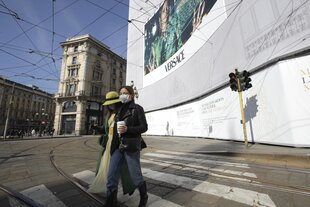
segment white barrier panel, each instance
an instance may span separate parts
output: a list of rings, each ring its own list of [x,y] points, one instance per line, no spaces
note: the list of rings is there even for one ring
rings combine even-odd
[[[253,87],[243,93],[243,98],[248,138],[249,142],[268,143],[283,145],[302,146],[310,146],[310,141],[308,138],[308,133],[310,129],[310,111],[309,107],[310,99],[310,56],[307,56],[281,62],[252,76],[251,75]],[[230,90],[230,88],[226,88],[200,100],[174,108],[147,113],[147,119],[149,127],[147,134],[158,135],[169,135],[199,137],[207,137],[231,140],[244,140],[241,122],[241,113],[239,104],[238,93]]]

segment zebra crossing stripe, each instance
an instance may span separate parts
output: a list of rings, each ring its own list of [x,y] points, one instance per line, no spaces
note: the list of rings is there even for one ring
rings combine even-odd
[[[208,173],[209,169],[205,170],[198,170],[196,169],[200,167],[203,168],[203,166],[193,165],[185,165],[186,167],[180,169],[181,170],[190,170],[194,171],[198,173],[206,173],[212,176],[217,177],[229,179],[231,179],[244,182],[253,182],[252,180],[244,178],[233,177],[229,176],[222,175],[210,172],[209,171]],[[180,168],[179,167],[175,165],[179,165],[182,163],[173,162],[169,162],[169,161],[166,163],[170,163],[172,164],[161,163],[166,161],[156,161],[152,160],[140,159],[141,162],[144,163],[152,164],[166,167],[175,168],[179,169]],[[184,165],[183,163],[182,165]]]
[[[222,161],[210,160],[195,158],[182,157],[180,156],[170,155],[154,153],[144,153],[143,156],[148,156],[162,158],[171,159],[187,161],[203,163],[210,164],[225,166],[228,166],[240,168],[250,168],[247,164],[239,163],[235,163]]]
[[[148,201],[148,207],[163,207],[161,206],[170,207],[182,207],[179,205],[174,203],[167,200],[161,198],[161,197],[148,193],[149,198]],[[133,195],[129,196],[130,195],[123,195],[121,186],[120,188],[119,186],[118,193],[118,199],[119,203],[126,203],[127,206],[138,206],[139,202],[139,192],[136,190]],[[74,174],[73,175],[75,178],[89,185],[91,184],[95,177],[95,173],[89,170],[85,170]]]
[[[173,165],[181,165],[197,169],[200,169],[209,171],[213,171],[222,173],[235,175],[248,177],[253,178],[257,178],[256,174],[247,172],[236,171],[224,169],[214,168],[207,167],[199,165],[191,164],[185,164],[171,161],[161,160],[157,160],[149,158],[150,159],[140,159],[147,163],[153,161],[158,163],[155,165],[160,165],[166,167]]]
[[[66,207],[66,205],[51,192],[45,185],[42,184],[37,186],[29,188],[20,192],[21,193],[36,202],[43,205],[43,206],[54,207]],[[12,199],[11,201],[10,199],[10,205],[14,207],[25,207],[25,205],[18,203]]]
[[[221,169],[204,167],[202,166],[192,165],[188,165],[186,166],[191,166],[197,168],[214,171],[236,175],[249,177],[256,178],[257,178],[256,174],[253,173],[236,171]],[[162,154],[167,153],[165,154],[182,155],[193,156],[197,157],[204,158],[203,160],[208,159],[210,156],[200,154],[196,154],[183,152],[167,151],[163,150],[157,150],[156,152],[160,153],[158,154]],[[247,164],[242,164],[243,167],[240,168],[249,168]],[[235,164],[240,165],[240,163],[233,163]],[[220,161],[217,161],[217,162],[221,164]],[[227,162],[226,162],[222,164],[227,164]],[[232,164],[231,161],[230,164]],[[193,161],[195,161],[194,159]]]
[[[74,177],[79,180],[83,182],[84,184],[88,185],[92,184],[93,181],[95,177],[95,173],[89,170],[84,170],[86,171],[83,171],[73,174],[73,178]]]
[[[147,168],[142,168],[143,175],[148,178],[180,186],[184,188],[202,193],[209,194],[220,197],[237,202],[252,206],[263,206],[274,207],[276,206],[267,194],[263,194],[255,191],[229,186],[199,180],[181,176],[179,176],[172,174],[155,171]]]

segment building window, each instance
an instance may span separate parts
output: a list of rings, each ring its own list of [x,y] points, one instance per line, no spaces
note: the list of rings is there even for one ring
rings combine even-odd
[[[68,83],[67,88],[66,92],[67,90],[67,95],[70,96],[74,96],[75,94],[76,88],[76,84],[69,84]]]
[[[115,86],[116,84],[116,79],[114,77],[112,80],[112,85]]]
[[[80,65],[69,65],[68,68],[68,77],[74,77],[78,76],[78,72]]]
[[[72,68],[68,69],[68,76],[71,77],[76,77],[78,74],[78,69],[76,68]]]
[[[95,85],[92,85],[92,95],[95,96],[100,96],[101,94],[101,88]]]
[[[116,69],[114,67],[112,70],[113,75],[116,75]]]
[[[72,59],[72,64],[77,64],[77,56],[73,56]]]
[[[93,80],[98,81],[102,79],[102,72],[98,71],[99,70],[94,70],[93,73]]]
[[[77,107],[75,102],[73,101],[67,101],[69,102],[65,102],[63,108],[63,112],[75,112],[77,111]]]
[[[75,46],[74,48],[74,52],[78,52],[78,46]]]
[[[101,68],[101,64],[99,60],[96,60],[96,64],[95,65],[96,69],[100,69]]]

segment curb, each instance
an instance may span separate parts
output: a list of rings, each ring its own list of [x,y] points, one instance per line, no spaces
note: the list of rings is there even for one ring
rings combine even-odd
[[[253,163],[257,164],[269,162],[270,165],[275,166],[281,166],[287,168],[309,169],[310,169],[310,154],[296,154],[270,153],[248,152],[244,152],[222,151],[196,151],[195,154],[215,155],[219,156],[236,157],[240,157],[244,158]]]

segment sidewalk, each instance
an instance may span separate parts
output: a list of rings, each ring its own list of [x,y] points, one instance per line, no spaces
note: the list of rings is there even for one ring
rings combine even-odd
[[[13,141],[30,140],[44,139],[61,138],[65,138],[76,137],[80,137],[82,136],[70,135],[52,135],[54,136],[49,135],[47,136],[31,136],[15,137],[7,137],[5,140],[2,135],[1,137],[0,135],[0,142],[3,141]],[[84,135],[87,136],[91,136],[89,135]]]
[[[283,167],[290,167],[306,169],[310,169],[310,148],[301,148],[282,146],[263,144],[256,144],[249,143],[247,148],[243,142],[222,140],[216,139],[197,138],[181,137],[159,136],[144,136],[145,140],[148,145],[156,145],[156,140],[166,143],[163,150],[173,150],[183,152],[187,152],[203,154],[223,156],[237,158],[241,157],[246,159],[247,161],[258,164],[261,163],[270,163],[270,165],[280,165]]]

